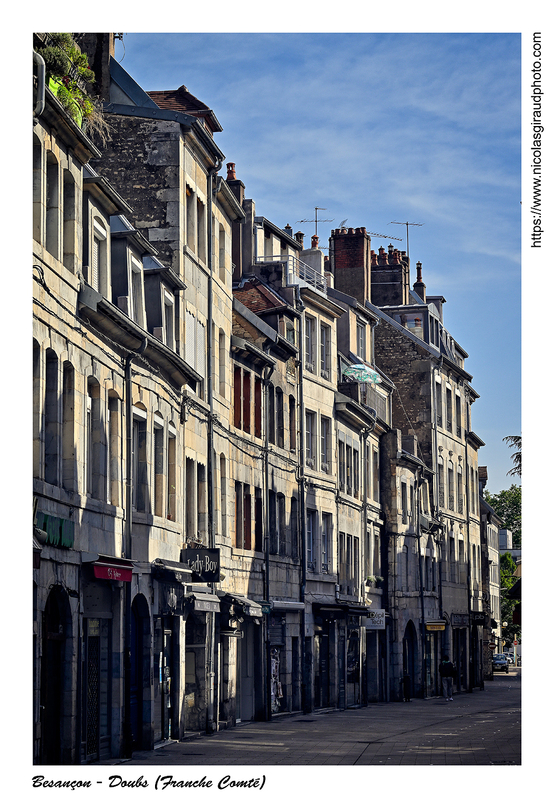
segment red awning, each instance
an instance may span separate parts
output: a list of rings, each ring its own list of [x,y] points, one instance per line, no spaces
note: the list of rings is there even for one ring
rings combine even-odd
[[[95,578],[114,581],[131,582],[132,578],[132,573],[134,564],[132,560],[96,553],[82,552],[82,563],[92,565]]]
[[[119,581],[130,582],[132,578],[132,567],[107,564],[101,563],[103,564],[94,564],[94,574],[96,578]]]

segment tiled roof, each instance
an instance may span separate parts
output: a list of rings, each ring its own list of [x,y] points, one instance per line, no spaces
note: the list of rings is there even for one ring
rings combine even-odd
[[[253,312],[258,313],[275,308],[283,307],[286,303],[255,278],[232,290],[233,294],[239,301]]]
[[[148,96],[162,109],[172,110],[205,119],[208,126],[212,131],[221,131],[222,129],[213,111],[201,101],[189,92],[185,85],[183,85],[176,90],[154,91],[148,92]]]

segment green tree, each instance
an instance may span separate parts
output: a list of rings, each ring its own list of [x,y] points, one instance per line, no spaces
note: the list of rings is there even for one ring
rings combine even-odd
[[[521,478],[522,474],[522,439],[521,435],[504,436],[503,441],[507,443],[509,447],[516,450],[511,456],[514,467],[507,472],[507,476],[517,476]]]
[[[485,489],[484,494],[484,498],[494,509],[501,522],[501,527],[512,531],[513,539],[513,548],[521,548],[521,486],[513,485],[508,489],[501,491],[497,494],[491,494]]]
[[[500,556],[500,598],[501,616],[502,624],[506,623],[508,625],[502,627],[502,637],[506,645],[510,644],[514,639],[520,640],[521,636],[521,626],[513,621],[513,615],[515,606],[519,603],[519,600],[509,598],[507,594],[512,587],[517,583],[519,577],[513,576],[517,566],[510,553],[506,552]]]

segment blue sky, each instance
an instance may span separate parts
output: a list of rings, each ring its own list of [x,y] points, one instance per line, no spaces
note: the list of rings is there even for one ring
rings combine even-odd
[[[410,228],[411,282],[415,280],[415,262],[421,260],[428,293],[445,295],[445,325],[469,355],[466,366],[481,397],[473,407],[473,429],[487,444],[480,452],[480,463],[488,466],[490,492],[498,492],[518,480],[505,476],[512,463],[503,436],[521,433],[520,402],[521,313],[520,222],[521,41],[518,33],[228,33],[126,33],[116,49],[117,60],[145,90],[174,89],[183,85],[213,109],[224,130],[215,136],[218,144],[246,186],[246,196],[255,200],[257,213],[284,227],[287,223],[311,237],[315,226],[297,221],[314,218],[314,206],[322,207],[318,217],[334,221],[319,224],[320,246],[327,247],[330,230],[346,218],[348,225],[388,236],[372,239],[373,250],[391,243],[405,250],[405,228],[391,221],[414,222],[423,226]]]

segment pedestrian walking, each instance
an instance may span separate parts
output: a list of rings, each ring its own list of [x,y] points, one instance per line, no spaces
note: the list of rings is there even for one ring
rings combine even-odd
[[[441,663],[439,666],[439,671],[442,682],[443,694],[446,701],[453,701],[453,679],[455,672],[454,666],[447,655],[443,654]]]

